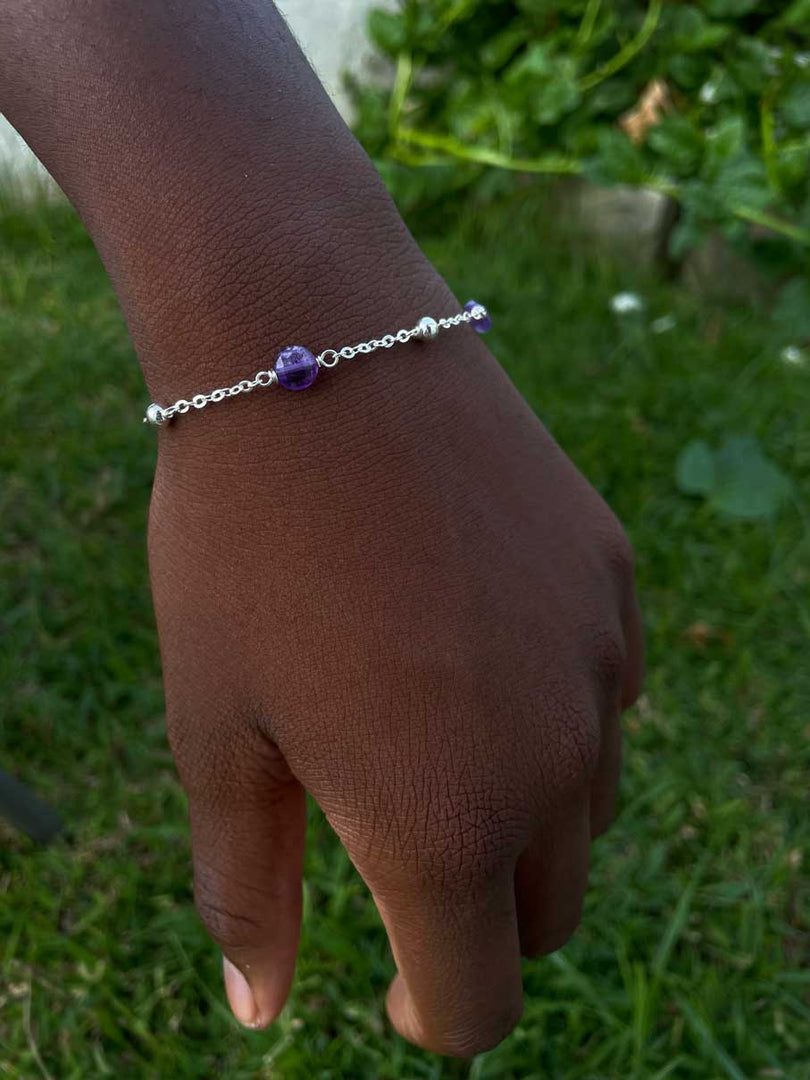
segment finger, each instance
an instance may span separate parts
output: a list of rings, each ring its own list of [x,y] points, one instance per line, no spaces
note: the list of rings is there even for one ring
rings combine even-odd
[[[260,1029],[275,1019],[287,999],[295,968],[301,917],[301,879],[305,834],[305,795],[276,746],[257,733],[247,746],[240,740],[238,764],[221,755],[212,756],[212,766],[183,776],[189,799],[194,866],[195,902],[205,926],[224,954],[224,976],[227,995],[234,1015],[244,1025]]]
[[[605,832],[615,817],[621,771],[622,751],[622,734],[618,708],[615,708],[602,720],[600,750],[596,769],[590,789],[590,824],[591,840]]]
[[[643,634],[639,605],[635,592],[631,587],[623,602],[622,633],[623,640],[622,661],[617,673],[618,679],[612,690],[606,686],[602,698],[600,732],[600,752],[590,792],[591,834],[592,840],[604,833],[615,817],[622,762],[622,733],[620,712],[634,704],[639,695],[644,675]]]
[[[521,950],[524,955],[533,957],[545,955],[563,946],[570,938],[580,923],[588,877],[590,833],[589,807],[587,799],[582,799],[538,830],[518,860],[514,882]]]
[[[513,1028],[522,1012],[522,987],[512,874],[507,869],[466,889],[455,883],[437,888],[414,880],[412,888],[391,890],[370,884],[389,936],[398,970],[387,997],[387,1009],[393,1026],[403,1037],[433,1052],[456,1057],[470,1057],[496,1046]]]

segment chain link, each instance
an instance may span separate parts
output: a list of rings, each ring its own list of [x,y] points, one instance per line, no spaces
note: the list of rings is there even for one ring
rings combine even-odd
[[[184,414],[193,409],[199,410],[211,403],[218,403],[226,399],[243,393],[247,393],[259,387],[269,387],[278,381],[278,376],[274,371],[265,370],[258,372],[251,380],[245,379],[230,387],[219,388],[208,393],[194,395],[190,400],[180,399],[173,404],[165,408],[152,404],[144,418],[144,423],[163,424],[177,414]]]
[[[425,316],[413,327],[398,330],[394,335],[390,333],[353,346],[345,346],[337,350],[328,348],[316,356],[318,367],[326,369],[336,367],[341,360],[352,359],[359,354],[365,355],[381,349],[389,349],[398,344],[404,344],[413,339],[426,341],[436,336],[438,329],[448,329],[486,316],[486,309],[480,306],[449,317],[435,319]],[[166,407],[151,403],[142,422],[157,425],[163,425],[178,414],[188,413],[192,409],[201,410],[211,403],[216,403],[257,389],[270,387],[279,382],[277,373],[272,370],[261,370],[250,379],[244,379],[232,386],[194,395],[190,400],[182,398]]]

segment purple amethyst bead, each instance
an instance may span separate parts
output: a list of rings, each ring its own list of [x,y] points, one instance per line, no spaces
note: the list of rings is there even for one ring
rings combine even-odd
[[[489,331],[492,327],[492,320],[484,306],[473,300],[469,300],[464,306],[466,311],[472,311],[476,308],[481,308],[486,313],[481,317],[472,319],[470,324],[479,334],[483,334]]]
[[[318,372],[318,364],[315,355],[303,346],[294,345],[285,348],[277,356],[274,367],[280,385],[289,390],[300,390],[310,387],[316,379]]]

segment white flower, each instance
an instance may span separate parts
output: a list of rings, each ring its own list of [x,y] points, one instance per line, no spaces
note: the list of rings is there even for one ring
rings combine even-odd
[[[804,353],[798,346],[792,345],[787,345],[781,352],[780,357],[783,362],[787,364],[800,366],[805,364],[806,359]]]
[[[704,83],[699,92],[699,99],[702,104],[713,104],[716,102],[718,93],[718,88],[717,84],[710,81]]]
[[[810,67],[810,53],[797,53],[794,57],[794,62],[798,67],[803,68]]]
[[[677,326],[677,318],[673,314],[668,314],[655,319],[651,324],[651,329],[654,334],[662,334],[672,330]]]
[[[617,314],[627,314],[641,311],[644,306],[642,298],[636,293],[627,291],[618,293],[611,298],[610,305],[611,309]]]

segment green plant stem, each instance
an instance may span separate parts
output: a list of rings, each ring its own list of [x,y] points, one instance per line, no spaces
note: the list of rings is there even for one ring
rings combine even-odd
[[[762,154],[770,184],[775,191],[781,193],[781,187],[777,164],[777,150],[775,138],[773,113],[770,101],[763,98],[760,102],[760,123]]]
[[[581,49],[586,46],[592,35],[601,6],[601,0],[589,0],[578,30],[575,42],[576,47]]]
[[[439,32],[444,33],[450,26],[461,18],[474,6],[475,0],[459,0],[446,11],[440,25]]]
[[[402,111],[411,83],[413,72],[413,63],[411,54],[404,51],[399,53],[397,60],[397,65],[394,83],[388,107],[388,120],[389,130],[392,134],[396,132],[400,119]]]
[[[740,219],[755,224],[793,240],[805,246],[810,246],[810,230],[804,229],[767,212],[743,205],[731,205],[731,212]]]
[[[583,77],[579,82],[580,90],[584,92],[589,90],[616,73],[632,61],[644,48],[654,33],[658,25],[662,9],[662,0],[652,0],[638,34],[632,39],[610,60],[591,74]]]
[[[396,133],[398,139],[408,143],[447,154],[456,159],[504,168],[509,170],[551,174],[577,174],[582,171],[580,163],[574,159],[555,154],[533,159],[512,157],[501,152],[487,148],[470,146],[449,136],[438,135],[409,128],[400,127]]]

